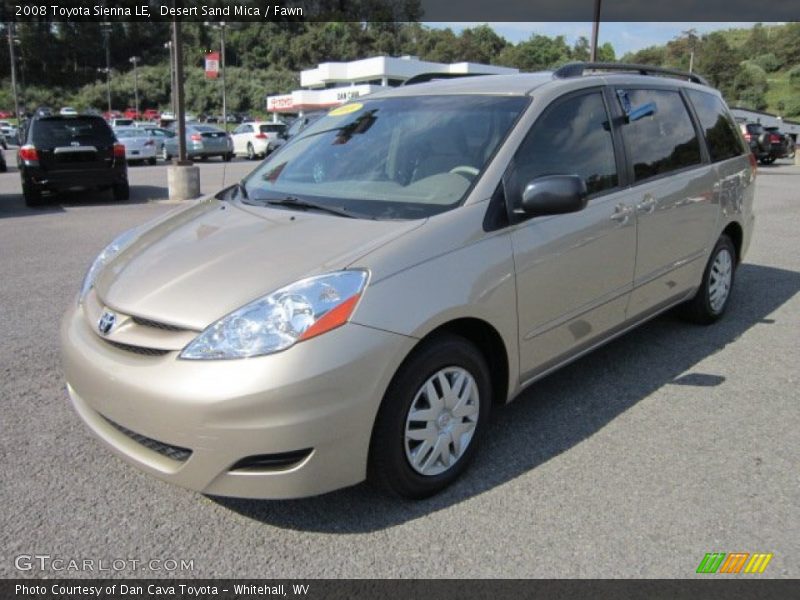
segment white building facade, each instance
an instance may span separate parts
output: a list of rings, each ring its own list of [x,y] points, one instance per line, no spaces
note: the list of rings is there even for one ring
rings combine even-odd
[[[322,110],[337,106],[354,98],[362,97],[385,88],[399,86],[409,79],[418,75],[432,73],[447,75],[488,74],[504,74],[517,73],[518,69],[466,62],[454,63],[450,64],[422,61],[412,56],[394,57],[381,56],[350,62],[333,62],[321,63],[315,68],[302,71],[300,77],[302,89],[286,94],[267,97],[267,110],[275,114],[284,113],[301,113],[313,110]]]

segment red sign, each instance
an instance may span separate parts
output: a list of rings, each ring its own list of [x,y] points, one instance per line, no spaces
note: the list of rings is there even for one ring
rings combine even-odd
[[[220,56],[219,52],[211,52],[206,55],[205,60],[205,73],[207,78],[212,79],[216,79],[218,75],[219,69]]]

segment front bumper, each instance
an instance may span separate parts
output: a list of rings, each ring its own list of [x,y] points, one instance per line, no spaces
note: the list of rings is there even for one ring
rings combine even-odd
[[[365,478],[370,436],[379,404],[394,372],[414,344],[414,339],[352,323],[274,355],[244,360],[212,361],[180,360],[176,351],[159,356],[144,356],[111,345],[92,330],[80,308],[75,307],[65,315],[61,331],[63,360],[69,394],[75,409],[92,431],[122,458],[158,478],[205,494],[260,498],[293,498],[319,494],[360,482]],[[288,453],[311,448],[300,461],[287,467],[232,470],[232,466],[245,457]],[[187,460],[175,460],[142,441],[142,436],[158,443],[192,451]]]

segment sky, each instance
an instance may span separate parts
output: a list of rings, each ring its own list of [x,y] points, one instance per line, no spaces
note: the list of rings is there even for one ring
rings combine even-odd
[[[742,22],[703,22],[699,23],[685,22],[601,22],[599,34],[599,45],[609,42],[613,45],[618,58],[627,52],[635,51],[649,46],[663,44],[681,35],[684,30],[695,29],[700,34],[712,31],[736,28],[749,28],[756,23]],[[511,22],[501,23],[489,23],[497,33],[513,43],[526,40],[533,34],[538,34],[550,36],[564,35],[570,45],[581,35],[591,40],[592,23],[566,22]],[[483,23],[427,23],[430,27],[441,28],[449,27],[457,32]]]

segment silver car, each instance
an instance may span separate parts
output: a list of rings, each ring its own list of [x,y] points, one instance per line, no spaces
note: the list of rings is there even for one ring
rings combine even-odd
[[[157,143],[155,139],[147,130],[136,127],[123,127],[114,129],[114,134],[117,139],[125,148],[125,158],[128,163],[142,162],[146,162],[151,165],[155,165],[157,161]]]
[[[228,162],[234,157],[233,144],[230,135],[218,127],[196,123],[186,125],[186,142],[187,156],[192,159],[206,160],[210,157],[217,156]],[[162,158],[168,160],[179,154],[178,147],[179,141],[177,136],[166,138],[162,147]]]
[[[272,498],[307,497],[367,480],[390,493],[417,499],[439,492],[461,475],[476,452],[493,406],[511,401],[532,382],[673,306],[695,322],[709,324],[721,318],[731,304],[735,270],[747,251],[753,229],[754,160],[719,94],[697,76],[624,64],[601,72],[579,63],[548,73],[474,77],[400,87],[335,108],[265,160],[242,182],[117,237],[95,260],[63,322],[61,336],[68,393],[79,416],[108,447],[138,468],[169,482],[212,495]]]

